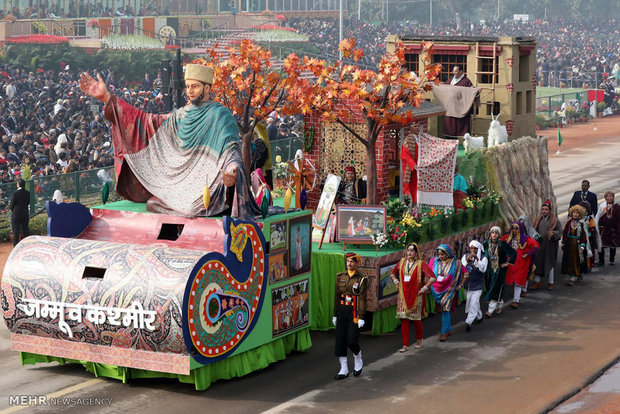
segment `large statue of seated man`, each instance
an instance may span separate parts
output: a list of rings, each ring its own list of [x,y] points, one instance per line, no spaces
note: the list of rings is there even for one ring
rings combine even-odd
[[[213,80],[213,69],[199,64],[188,64],[185,71],[185,90],[188,101],[186,106],[164,115],[146,113],[109,93],[100,75],[96,80],[86,73],[81,74],[80,88],[86,94],[105,102],[105,118],[111,122],[115,161],[116,189],[117,193],[128,200],[147,203],[147,211],[180,215],[188,217],[226,215],[247,219],[251,219],[260,214],[260,210],[253,199],[247,173],[241,158],[241,145],[236,122],[231,112],[223,106],[208,99]],[[203,192],[207,185],[210,191],[210,203],[206,212],[203,202]]]

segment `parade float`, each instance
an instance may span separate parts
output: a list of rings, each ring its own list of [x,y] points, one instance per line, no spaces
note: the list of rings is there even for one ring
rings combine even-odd
[[[293,350],[304,351],[311,345],[308,329],[310,318],[309,310],[311,249],[309,243],[311,212],[292,212],[257,222],[223,218],[186,218],[146,212],[143,204],[121,201],[90,210],[77,203],[48,203],[48,236],[32,236],[19,243],[8,258],[2,280],[2,299],[5,321],[11,333],[11,349],[20,351],[23,364],[42,362],[79,362],[96,375],[123,379],[154,377],[171,377],[194,384],[197,389],[205,389],[215,380],[244,375],[283,358]]]
[[[312,104],[332,105],[333,112],[315,106],[305,118],[304,155],[286,165],[292,177],[285,199],[302,209],[246,222],[227,217],[182,217],[147,212],[144,204],[121,201],[89,209],[74,203],[48,204],[48,236],[33,236],[21,242],[8,257],[2,280],[2,308],[11,336],[12,349],[20,352],[23,364],[54,361],[82,363],[92,373],[126,381],[133,378],[172,377],[204,390],[215,380],[245,375],[283,358],[293,350],[303,351],[311,346],[309,330],[332,328],[335,275],[344,270],[346,251],[355,251],[363,258],[358,269],[370,280],[367,299],[372,334],[381,334],[396,329],[396,289],[388,276],[408,242],[417,242],[426,260],[440,243],[451,244],[457,256],[472,238],[484,238],[492,225],[509,222],[521,214],[534,215],[543,199],[554,199],[549,177],[546,139],[520,138],[499,146],[463,154],[457,142],[428,135],[428,118],[442,114],[444,108],[416,98],[404,114],[379,108],[370,119],[354,100],[353,87],[337,94],[341,99],[315,99]],[[369,188],[373,191],[371,203],[334,207],[339,180],[331,177],[342,176],[349,165],[369,172]],[[485,190],[473,191],[463,209],[451,210],[454,169],[458,161],[461,174],[478,181]],[[244,158],[249,155],[250,139],[258,121],[271,113],[269,108],[240,116]],[[303,107],[306,98],[336,91],[307,85],[288,91],[290,99]],[[385,63],[407,84],[414,79],[401,71],[402,57]],[[310,170],[318,174],[323,186],[308,185]],[[402,202],[405,186],[419,210]],[[312,61],[307,71],[321,73],[327,69]],[[434,313],[434,300],[426,300],[429,313]],[[390,117],[378,128],[380,116]]]

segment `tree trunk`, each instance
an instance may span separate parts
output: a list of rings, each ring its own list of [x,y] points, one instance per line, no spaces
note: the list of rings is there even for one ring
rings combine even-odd
[[[250,168],[251,160],[251,144],[253,136],[253,130],[246,131],[240,131],[241,139],[241,152],[243,163],[248,174],[251,174]]]
[[[366,205],[377,205],[377,174],[376,151],[376,144],[377,136],[370,130],[367,138],[368,142],[367,153],[367,188]]]

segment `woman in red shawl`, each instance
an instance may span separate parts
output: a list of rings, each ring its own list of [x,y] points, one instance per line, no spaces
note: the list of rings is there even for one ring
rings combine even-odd
[[[517,257],[515,263],[509,265],[506,277],[506,285],[514,285],[514,292],[513,301],[511,305],[514,309],[518,309],[522,290],[526,285],[527,281],[530,274],[534,256],[539,247],[538,242],[526,234],[524,226],[521,222],[517,221],[511,224],[511,229],[509,233],[505,235],[502,239],[517,251]]]
[[[431,285],[435,280],[435,276],[431,269],[421,259],[419,248],[416,243],[411,243],[406,247],[405,257],[398,262],[391,273],[391,277],[394,284],[398,286],[397,312],[396,317],[401,319],[401,331],[403,347],[398,352],[407,352],[409,344],[409,320],[413,321],[414,328],[416,333],[416,341],[415,348],[422,348],[423,330],[421,320],[423,316],[426,317],[425,297]]]

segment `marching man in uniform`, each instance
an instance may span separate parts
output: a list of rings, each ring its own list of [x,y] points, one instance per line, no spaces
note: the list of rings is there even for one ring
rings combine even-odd
[[[351,350],[354,356],[354,376],[359,376],[362,371],[363,364],[361,350],[359,343],[360,330],[364,325],[367,281],[357,269],[359,263],[361,259],[359,255],[354,253],[348,253],[345,257],[347,270],[338,274],[336,279],[333,323],[336,327],[335,355],[339,358],[340,370],[334,379],[340,380],[348,377],[349,373],[347,358],[347,347]]]

